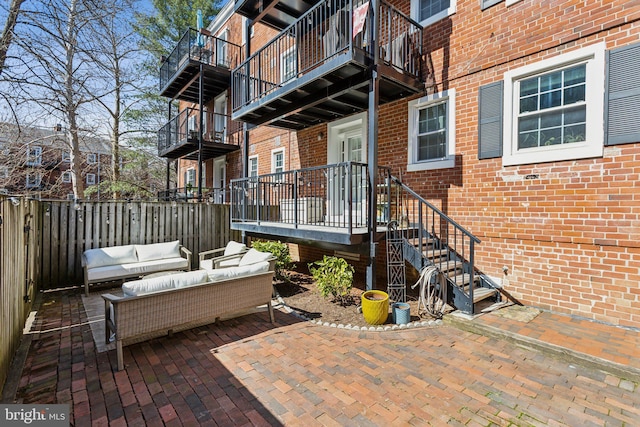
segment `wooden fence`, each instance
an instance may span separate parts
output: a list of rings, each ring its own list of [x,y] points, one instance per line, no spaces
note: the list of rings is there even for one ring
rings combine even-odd
[[[194,254],[193,268],[197,268],[197,258],[200,251],[222,247],[230,240],[240,240],[239,232],[230,230],[229,206],[216,204],[173,202],[87,202],[79,203],[54,201],[40,203],[42,226],[41,289],[50,289],[79,284],[83,281],[81,262],[81,256],[84,250],[93,248],[131,244],[142,244],[164,242],[178,240]]]
[[[39,259],[41,252],[39,236],[40,225],[38,214],[38,202],[19,198],[0,196],[0,393],[2,392],[13,357],[19,345],[26,320],[32,308],[32,302],[35,297],[39,272]]]
[[[200,251],[222,247],[230,240],[241,240],[240,232],[230,230],[229,206],[203,203],[165,202],[104,202],[38,201],[0,195],[0,393],[4,387],[10,365],[21,339],[26,320],[32,308],[32,302],[38,291],[83,284],[81,257],[84,250],[92,248],[130,244],[143,244],[178,240],[194,254],[193,268],[197,268],[198,255]]]

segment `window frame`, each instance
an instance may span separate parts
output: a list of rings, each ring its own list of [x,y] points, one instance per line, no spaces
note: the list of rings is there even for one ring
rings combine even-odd
[[[61,159],[63,163],[70,163],[71,161],[71,154],[69,151],[63,150],[62,152]]]
[[[42,155],[43,151],[41,146],[29,146],[31,147],[27,147],[27,158],[26,165],[29,166],[38,166],[42,165]],[[32,150],[33,150],[38,153],[32,155]],[[31,160],[33,156],[36,160]]]
[[[32,172],[26,174],[26,180],[25,184],[27,189],[38,188],[41,186],[42,182],[42,173],[38,172]],[[32,177],[34,177],[36,181],[32,181]]]
[[[274,149],[271,152],[271,174],[278,174],[274,176],[274,182],[282,182],[284,179],[284,172],[286,171],[285,152],[285,147]],[[282,155],[282,165],[280,171],[276,166],[276,156]]]
[[[457,0],[450,0],[450,4],[448,8],[444,10],[421,21],[420,18],[420,6],[421,0],[411,0],[410,13],[411,18],[415,21],[419,23],[422,27],[426,27],[443,19],[456,13],[456,6]]]
[[[450,89],[439,93],[429,95],[413,100],[408,103],[408,136],[407,171],[418,171],[450,168],[455,167],[456,116],[456,93],[455,89]],[[442,103],[446,103],[445,111],[447,115],[446,120],[446,154],[443,158],[417,161],[418,145],[418,127],[419,111]]]
[[[504,112],[503,133],[504,137],[502,161],[503,166],[510,166],[599,157],[603,156],[604,142],[604,132],[603,119],[604,115],[605,73],[605,43],[597,43],[586,47],[508,71],[504,75]],[[586,76],[585,80],[586,88],[586,141],[522,149],[518,149],[519,83],[529,78],[560,70],[584,63],[586,66]]]
[[[293,45],[280,54],[280,80],[282,84],[284,84],[294,80],[297,78],[298,70],[298,60],[296,48],[295,43]],[[293,66],[287,75],[285,65],[289,63],[291,62]],[[292,61],[289,61],[289,59],[293,59]]]
[[[86,156],[87,165],[88,164],[96,164],[97,162],[97,154],[95,153],[88,153]]]
[[[85,179],[86,186],[87,185],[95,185],[96,183],[96,174],[91,173],[87,173]]]
[[[67,170],[68,171],[64,171],[61,176],[63,184],[64,183],[71,183],[72,181],[72,175],[71,171]],[[66,178],[67,177],[69,178]]]
[[[10,174],[9,171],[9,167],[6,165],[0,165],[0,179],[5,179],[9,178]]]

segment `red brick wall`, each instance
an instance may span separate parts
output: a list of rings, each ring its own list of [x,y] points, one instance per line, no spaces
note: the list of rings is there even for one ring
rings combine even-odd
[[[391,166],[394,174],[403,170],[403,180],[412,188],[437,205],[482,240],[476,254],[476,264],[483,272],[502,279],[507,290],[524,303],[628,326],[640,327],[640,221],[640,193],[636,185],[640,172],[640,143],[605,148],[603,158],[503,167],[500,159],[478,160],[477,146],[478,86],[501,79],[506,71],[601,41],[605,42],[608,49],[640,41],[639,25],[625,23],[640,19],[640,6],[624,1],[573,1],[521,2],[507,8],[503,2],[481,13],[476,0],[461,0],[455,15],[425,29],[427,81],[434,85],[432,92],[456,88],[456,168],[426,172],[406,172],[407,107],[405,100],[380,107],[379,163]],[[537,179],[523,179],[528,174],[538,175]],[[509,269],[506,275],[502,272],[503,265]]]

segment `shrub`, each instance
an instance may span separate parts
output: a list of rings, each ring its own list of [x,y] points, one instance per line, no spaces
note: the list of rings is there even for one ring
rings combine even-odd
[[[354,268],[347,263],[345,259],[332,256],[325,255],[321,261],[317,261],[309,264],[309,269],[322,296],[326,298],[329,295],[333,295],[334,301],[338,301],[343,305],[347,305],[351,300],[350,292],[352,287],[353,281]]]
[[[288,245],[279,241],[252,241],[252,247],[261,252],[269,252],[276,258],[275,267],[275,274],[277,279],[287,279],[288,277],[285,272],[285,270],[290,270],[295,268],[290,255]]]

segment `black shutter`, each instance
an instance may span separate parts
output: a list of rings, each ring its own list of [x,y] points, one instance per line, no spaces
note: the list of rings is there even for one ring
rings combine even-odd
[[[607,57],[607,79],[605,99],[605,145],[613,145],[640,142],[640,71],[640,42],[632,45],[609,51]]]
[[[478,159],[484,159],[502,157],[503,129],[503,81],[496,82],[479,87],[479,122],[478,124],[479,130]]]
[[[480,0],[481,5],[481,9],[483,10],[492,6],[504,0]]]

